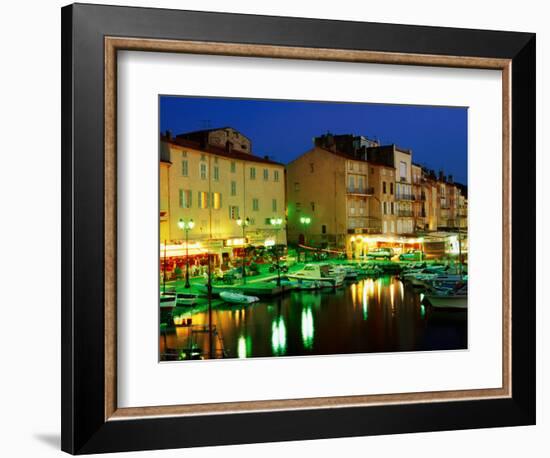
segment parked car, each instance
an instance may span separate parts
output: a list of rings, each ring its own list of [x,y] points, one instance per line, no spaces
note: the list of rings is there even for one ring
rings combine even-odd
[[[399,260],[402,261],[420,261],[424,259],[424,254],[422,251],[418,250],[408,250],[408,251],[399,255]]]
[[[367,255],[367,259],[384,259],[389,260],[394,256],[394,252],[392,248],[378,248],[376,249],[368,252]]]

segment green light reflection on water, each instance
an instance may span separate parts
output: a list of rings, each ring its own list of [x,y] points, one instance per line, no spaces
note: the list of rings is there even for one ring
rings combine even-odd
[[[284,355],[286,352],[286,348],[287,344],[286,339],[286,328],[283,317],[281,315],[272,322],[272,350],[275,355]]]
[[[309,349],[313,348],[314,327],[314,323],[312,311],[310,308],[302,309],[301,322],[301,331],[304,348]]]
[[[365,322],[368,318],[368,303],[367,288],[365,284],[363,287],[363,319]]]

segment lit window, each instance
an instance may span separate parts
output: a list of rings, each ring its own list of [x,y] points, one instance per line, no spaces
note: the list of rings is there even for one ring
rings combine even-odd
[[[200,191],[198,194],[198,204],[199,208],[204,209],[208,208],[208,193],[206,192]]]
[[[215,193],[212,193],[212,208],[218,210],[216,209],[220,209],[222,205],[222,198],[221,193],[217,192],[213,192]]]

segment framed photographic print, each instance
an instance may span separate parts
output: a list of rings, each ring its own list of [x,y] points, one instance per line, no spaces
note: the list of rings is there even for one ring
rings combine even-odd
[[[62,449],[76,454],[535,424],[535,34],[76,4],[62,8],[63,217],[62,390]]]

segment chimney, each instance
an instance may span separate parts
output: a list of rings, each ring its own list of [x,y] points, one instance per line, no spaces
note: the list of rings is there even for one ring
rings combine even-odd
[[[439,173],[439,179],[440,181],[444,181],[445,180],[445,176],[442,170],[440,170]]]
[[[165,136],[168,141],[172,140],[172,134],[171,130],[167,129],[165,133]]]
[[[449,174],[447,178],[449,183],[451,183],[452,185],[453,181],[453,175]]]

